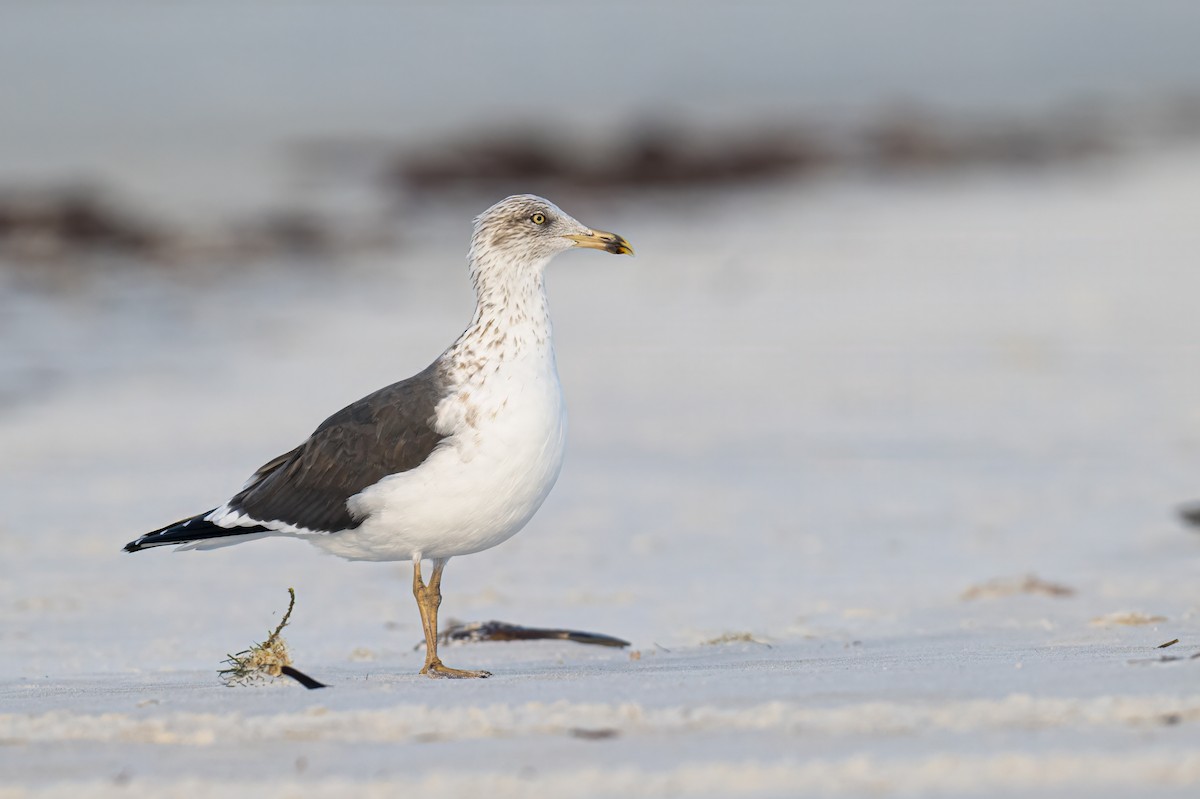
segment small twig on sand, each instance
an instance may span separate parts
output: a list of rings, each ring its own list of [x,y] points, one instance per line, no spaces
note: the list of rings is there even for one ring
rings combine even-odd
[[[454,642],[505,641],[552,639],[565,640],[578,643],[614,647],[628,647],[630,643],[621,639],[597,633],[564,629],[527,627],[498,621],[468,623],[452,622],[438,635],[439,641],[443,643]],[[413,649],[420,649],[424,643],[418,643]]]

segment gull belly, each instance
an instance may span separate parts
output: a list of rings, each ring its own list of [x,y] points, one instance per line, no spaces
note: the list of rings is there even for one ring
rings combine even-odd
[[[480,551],[500,544],[522,529],[542,504],[557,479],[563,460],[566,431],[566,409],[552,359],[547,370],[509,369],[509,374],[493,373],[479,386],[465,386],[438,405],[438,424],[450,428],[450,433],[420,468],[388,477],[349,500],[352,511],[366,516],[360,527],[330,535],[314,535],[308,540],[330,552],[352,560],[410,560],[415,557],[446,558]]]

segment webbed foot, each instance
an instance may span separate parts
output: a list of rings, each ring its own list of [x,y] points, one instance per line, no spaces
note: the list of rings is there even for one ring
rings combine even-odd
[[[490,672],[483,670],[463,670],[447,667],[439,659],[426,664],[420,673],[433,678],[463,679],[478,678],[486,678],[492,676]]]

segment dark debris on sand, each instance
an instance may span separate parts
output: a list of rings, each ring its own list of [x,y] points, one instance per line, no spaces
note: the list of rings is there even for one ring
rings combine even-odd
[[[712,188],[800,177],[836,170],[876,173],[942,171],[981,167],[1021,168],[1078,162],[1113,152],[1117,145],[1105,124],[1094,114],[1059,115],[1042,120],[963,120],[946,118],[917,107],[897,107],[857,125],[832,126],[801,122],[747,125],[733,131],[717,132],[663,122],[641,122],[599,145],[564,130],[545,130],[542,126],[445,138],[396,152],[385,162],[383,182],[401,196],[522,185],[539,192]]]
[[[621,648],[630,646],[629,642],[615,637],[597,633],[556,628],[534,628],[494,620],[486,622],[452,622],[441,631],[438,637],[440,642],[518,641],[535,640],[565,640],[577,643]],[[424,643],[416,645],[419,649]]]
[[[166,240],[166,234],[160,225],[121,207],[99,191],[88,187],[72,187],[23,190],[13,188],[0,192],[0,250],[18,260],[57,260],[67,258],[81,251],[99,251],[142,258],[152,258]]]
[[[1193,140],[1200,136],[1200,102],[1180,101],[1143,116],[1087,104],[1033,116],[987,119],[940,113],[915,105],[897,105],[855,121],[793,118],[787,121],[744,120],[721,127],[647,116],[604,134],[544,125],[536,120],[521,128],[481,129],[403,146],[380,140],[316,140],[292,146],[298,173],[358,192],[367,204],[349,210],[337,203],[338,216],[300,207],[272,207],[201,230],[182,220],[169,224],[117,201],[111,192],[86,185],[59,187],[0,187],[0,262],[90,268],[90,256],[114,256],[113,262],[169,265],[222,262],[245,264],[282,257],[330,264],[349,252],[394,249],[407,220],[396,217],[396,209],[411,209],[410,199],[467,199],[474,203],[503,193],[532,192],[563,198],[644,192],[688,198],[699,192],[840,173],[887,176],[937,174],[988,169],[1012,171],[1084,164],[1125,151],[1133,140]]]

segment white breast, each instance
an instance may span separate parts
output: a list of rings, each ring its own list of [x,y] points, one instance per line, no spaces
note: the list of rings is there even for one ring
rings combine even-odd
[[[556,480],[562,464],[566,429],[566,413],[551,347],[540,353],[526,353],[530,357],[510,359],[459,377],[458,388],[437,406],[437,429],[448,436],[418,468],[386,478],[350,500],[351,510],[367,517],[358,529],[312,539],[320,546],[343,557],[365,560],[407,560],[419,555],[426,558],[442,558],[472,553],[497,545],[518,532],[540,507]]]

